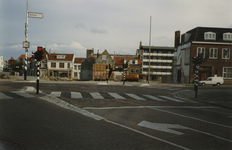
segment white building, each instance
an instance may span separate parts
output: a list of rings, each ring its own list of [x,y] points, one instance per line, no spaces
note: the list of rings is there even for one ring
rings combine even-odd
[[[3,70],[5,62],[3,56],[0,56],[0,72],[3,72]]]
[[[47,64],[48,76],[63,77],[71,78],[74,77],[74,70],[73,72],[75,56],[74,54],[61,54],[53,53],[48,56]]]
[[[74,72],[73,77],[75,79],[80,79],[81,69],[81,62],[86,58],[75,58],[73,72]]]

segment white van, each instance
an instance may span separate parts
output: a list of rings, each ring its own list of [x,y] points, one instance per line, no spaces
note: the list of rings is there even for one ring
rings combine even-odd
[[[204,86],[207,85],[215,85],[219,86],[224,83],[223,77],[209,77],[205,80],[203,80],[198,82],[199,84]]]

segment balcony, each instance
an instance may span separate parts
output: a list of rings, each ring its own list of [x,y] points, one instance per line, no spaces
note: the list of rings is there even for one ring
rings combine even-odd
[[[167,57],[174,57],[174,54],[160,53],[150,53],[150,56],[154,56]],[[149,53],[143,53],[144,56],[149,56]]]
[[[170,72],[150,72],[150,75],[172,75],[172,73]],[[142,72],[142,74],[148,74],[148,72]]]
[[[150,65],[150,68],[159,69],[172,69],[172,66],[156,66]],[[149,68],[149,65],[143,65],[143,68]]]
[[[164,60],[154,59],[150,59],[150,62],[154,62],[165,63],[172,63],[172,60]],[[149,62],[149,59],[143,59],[143,62]]]

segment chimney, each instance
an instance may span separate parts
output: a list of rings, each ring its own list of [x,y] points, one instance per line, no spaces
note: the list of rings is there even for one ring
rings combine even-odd
[[[179,31],[175,31],[174,43],[174,47],[175,47],[179,46],[180,42],[180,31],[178,30]]]
[[[99,50],[98,48],[97,55],[97,59],[99,56]]]

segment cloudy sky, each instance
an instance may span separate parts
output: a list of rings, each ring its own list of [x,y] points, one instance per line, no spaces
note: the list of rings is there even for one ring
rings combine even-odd
[[[60,53],[74,53],[76,57],[86,57],[86,49],[90,49],[94,48],[96,53],[98,48],[102,53],[106,48],[109,53],[134,54],[139,47],[139,42],[142,41],[143,45],[149,45],[150,16],[152,16],[152,33],[151,44],[155,46],[174,46],[174,32],[179,30],[183,33],[198,26],[209,27],[213,27],[232,28],[232,0],[29,0],[29,12],[42,12],[45,18],[41,19],[29,18],[28,25],[28,40],[32,46],[29,49],[29,55],[32,51],[36,51],[36,46],[42,46],[53,52]],[[25,29],[27,0],[0,0],[0,56],[7,60],[11,57],[17,59],[20,55],[25,53],[25,49],[21,47],[24,40],[25,42]]]

